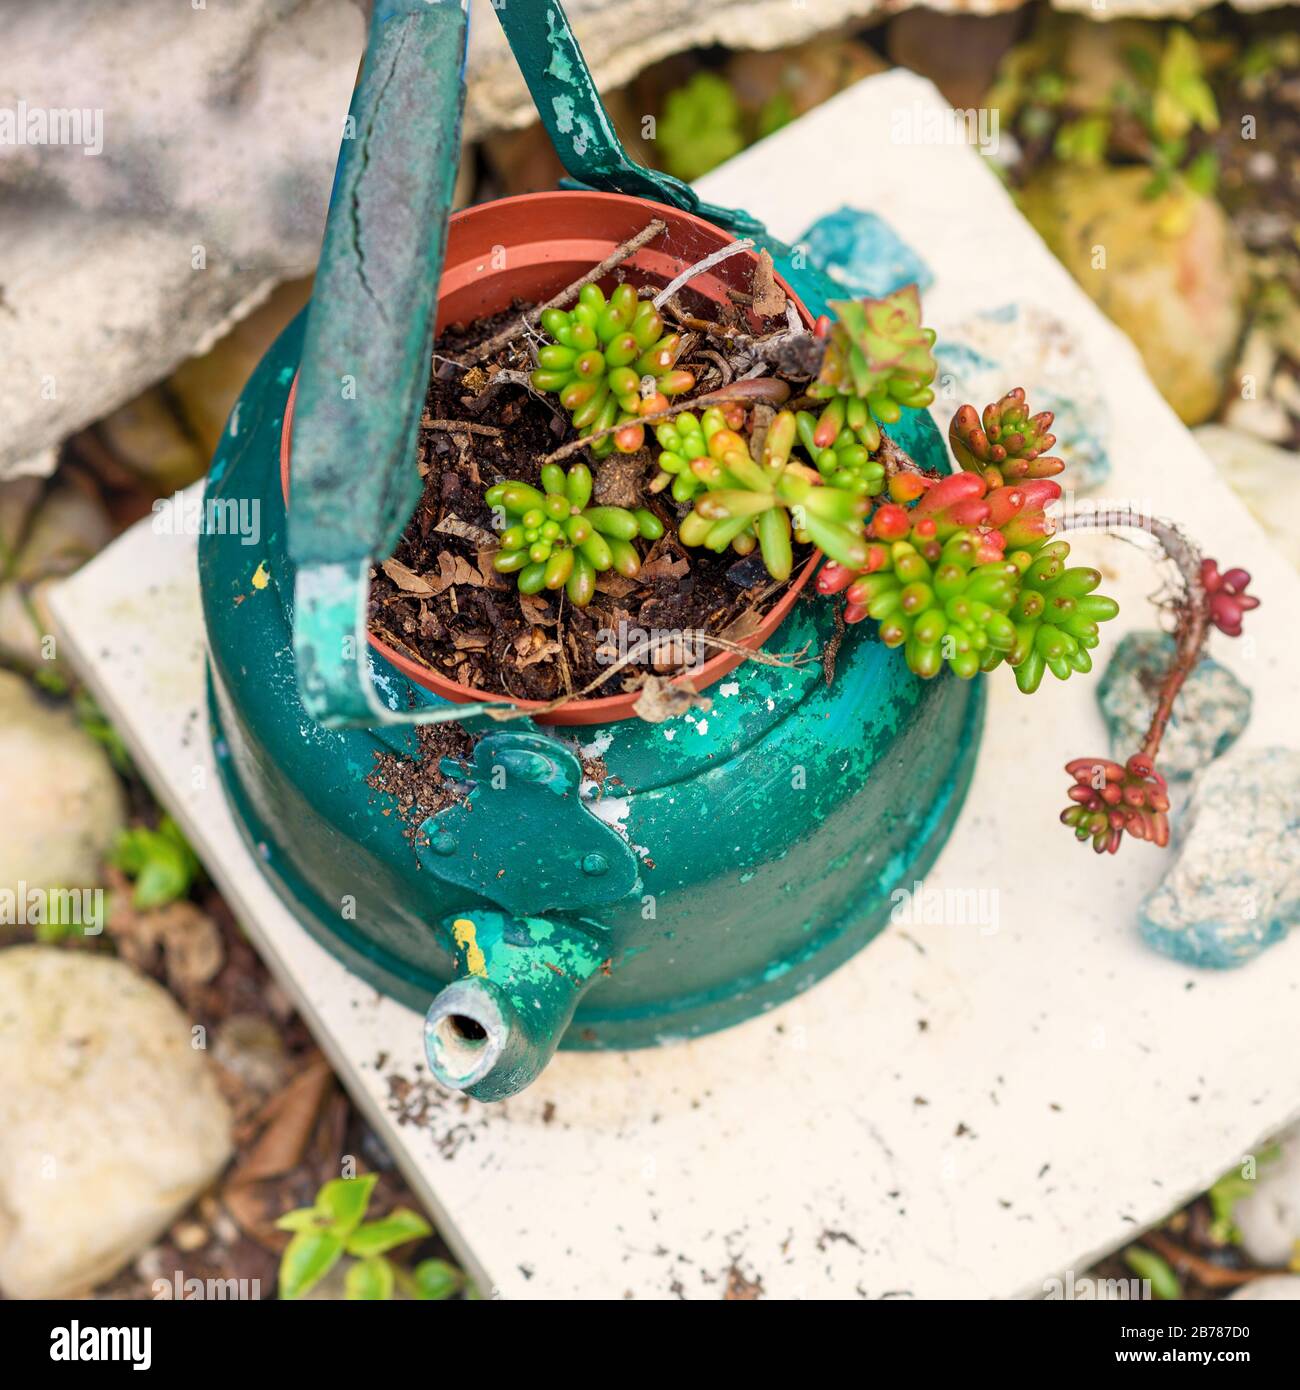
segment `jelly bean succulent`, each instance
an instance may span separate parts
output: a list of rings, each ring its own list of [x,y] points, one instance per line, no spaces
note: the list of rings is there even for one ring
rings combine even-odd
[[[880,639],[890,647],[902,647],[910,670],[925,679],[937,675],[945,664],[958,676],[966,679],[1004,663],[1013,668],[1019,689],[1032,694],[1048,670],[1064,681],[1074,672],[1091,670],[1089,650],[1098,644],[1098,625],[1119,612],[1115,601],[1092,593],[1102,578],[1097,570],[1066,567],[1067,542],[1046,543],[1052,527],[1044,509],[1061,494],[1058,485],[1046,480],[991,487],[984,475],[961,473],[929,481],[916,505],[909,509],[891,501],[879,506],[870,519],[867,562],[856,571],[831,563],[818,576],[818,589],[825,594],[846,591],[845,621],[878,620]]]
[[[699,416],[686,410],[655,427],[655,437],[661,448],[658,460],[659,472],[649,486],[649,492],[657,493],[671,486],[672,499],[684,503],[693,498],[705,485],[703,478],[692,468],[695,461],[709,457],[709,438],[722,429],[738,430],[744,422],[744,408],[737,406],[710,407]]]
[[[1125,833],[1163,848],[1169,841],[1169,796],[1166,782],[1154,763],[1183,683],[1198,664],[1211,627],[1230,637],[1241,636],[1243,615],[1259,605],[1259,599],[1245,592],[1250,582],[1249,572],[1236,567],[1221,573],[1214,559],[1204,558],[1178,527],[1164,521],[1149,521],[1150,529],[1178,570],[1182,591],[1175,600],[1174,654],[1156,692],[1156,702],[1142,747],[1122,765],[1105,758],[1076,758],[1065,766],[1074,781],[1068,792],[1072,804],[1059,816],[1081,842],[1091,842],[1096,853],[1116,853]]]
[[[1240,568],[1234,568],[1220,574],[1215,560],[1206,559],[1201,562],[1200,577],[1202,586],[1206,594],[1210,621],[1227,636],[1241,636],[1243,615],[1259,606],[1260,599],[1245,592],[1251,578],[1248,572]]]
[[[981,417],[971,405],[963,405],[954,415],[949,427],[949,440],[955,457],[963,469],[982,474],[993,484],[1054,476],[1064,470],[1063,460],[1046,454],[1057,441],[1049,431],[1054,419],[1051,411],[1030,415],[1023,388],[1015,388],[996,402],[986,406]]]
[[[1066,765],[1066,770],[1075,780],[1068,793],[1073,804],[1060,815],[1061,822],[1072,828],[1078,841],[1090,841],[1096,853],[1116,853],[1125,833],[1163,848],[1169,843],[1169,798],[1166,780],[1155,770],[1151,757],[1138,752],[1123,765],[1107,759],[1078,758]]]
[[[921,309],[917,287],[911,284],[879,299],[830,302],[837,319],[825,329],[826,347],[820,371],[807,394],[829,402],[817,424],[817,448],[833,447],[846,426],[870,454],[880,446],[879,423],[889,424],[899,420],[902,407],[925,408],[934,398],[930,385],[937,371],[931,350],[936,334],[920,325]]]
[[[885,468],[863,440],[866,411],[866,403],[856,398],[838,397],[825,408],[820,419],[807,411],[797,412],[796,420],[799,443],[827,482],[838,488],[868,497],[879,495],[884,486]],[[857,422],[857,428],[848,421],[850,414]]]
[[[584,286],[573,310],[547,309],[541,315],[541,325],[554,342],[539,349],[530,381],[535,390],[557,393],[582,438],[622,422],[627,427],[592,442],[590,449],[598,459],[615,450],[634,453],[644,445],[644,429],[638,418],[668,403],[665,398],[692,390],[696,380],[691,372],[674,368],[681,345],[680,334],[664,332],[664,319],[649,301],[640,301],[633,286],[624,282],[607,298],[595,283]]]
[[[703,546],[720,553],[729,546],[743,554],[752,552],[756,543],[769,574],[776,580],[788,579],[793,567],[792,539],[813,544],[844,566],[865,564],[866,547],[862,534],[862,518],[869,504],[856,494],[825,484],[819,473],[790,460],[798,429],[793,412],[784,411],[775,416],[766,433],[761,464],[753,458],[748,440],[718,420],[704,424],[708,453],[692,461],[691,469],[704,486],[691,513],[680,522],[679,538],[686,546]]]
[[[530,594],[563,588],[574,605],[586,607],[595,593],[596,574],[612,569],[629,578],[640,572],[641,558],[633,542],[639,538],[654,540],[663,535],[663,523],[648,509],[627,510],[622,507],[590,505],[593,487],[592,474],[585,464],[576,464],[566,472],[556,463],[542,468],[543,491],[521,481],[503,481],[488,488],[484,500],[510,523],[502,532],[493,564],[498,573],[514,574],[520,592]]]

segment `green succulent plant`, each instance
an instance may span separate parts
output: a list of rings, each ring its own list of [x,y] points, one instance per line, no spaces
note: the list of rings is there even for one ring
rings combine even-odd
[[[571,602],[582,608],[594,597],[596,574],[613,569],[630,578],[639,572],[641,560],[633,541],[638,538],[653,540],[663,535],[663,523],[648,509],[629,510],[619,507],[589,505],[594,481],[586,464],[576,464],[566,472],[556,463],[542,468],[543,491],[521,481],[504,481],[488,488],[484,499],[492,509],[499,509],[511,523],[502,533],[493,564],[498,573],[515,574],[519,591],[528,594],[564,588]]]
[[[721,427],[721,412],[706,411],[703,418],[691,412],[682,412],[671,420],[663,422],[655,428],[655,436],[661,448],[657,461],[659,472],[649,485],[650,492],[658,492],[671,485],[671,496],[679,502],[687,502],[704,486],[703,481],[690,469],[691,462],[708,455],[708,441],[704,430],[706,420]]]
[[[866,562],[853,571],[832,563],[819,574],[816,587],[824,594],[847,591],[846,622],[877,619],[884,644],[903,647],[909,669],[924,678],[934,677],[945,664],[964,679],[1004,663],[1013,667],[1020,690],[1032,694],[1047,669],[1061,679],[1092,666],[1088,651],[1098,644],[1098,624],[1116,615],[1115,601],[1092,593],[1102,577],[1095,569],[1065,569],[1068,543],[1047,541],[1051,526],[1044,509],[1061,494],[1058,484],[1045,479],[991,487],[984,474],[958,473],[929,484],[914,508],[886,502],[871,516]]]
[[[1119,611],[1114,599],[1093,593],[1102,580],[1099,570],[1085,567],[1065,567],[1071,549],[1066,541],[1058,541],[1045,545],[1034,557],[1023,551],[1012,557],[1021,568],[1020,590],[1011,614],[1016,630],[1015,642],[1004,658],[1014,669],[1018,687],[1027,694],[1036,690],[1047,670],[1063,681],[1075,672],[1088,672],[1093,668],[1089,651],[1099,644],[1099,623],[1113,619]]]
[[[388,1258],[387,1251],[432,1234],[432,1229],[421,1215],[407,1208],[397,1208],[385,1216],[370,1222],[363,1221],[377,1180],[375,1174],[329,1181],[320,1188],[313,1206],[290,1211],[276,1220],[276,1228],[294,1233],[281,1258],[279,1270],[279,1296],[287,1301],[303,1297],[345,1256],[353,1257],[345,1276],[345,1296],[350,1300],[389,1300],[399,1288],[417,1300],[438,1301],[450,1298],[466,1284],[462,1274],[444,1261],[429,1258],[409,1270]]]
[[[655,436],[662,449],[657,460],[659,472],[649,486],[649,492],[656,493],[671,485],[671,496],[678,502],[687,502],[705,487],[704,477],[693,468],[697,460],[709,458],[709,439],[722,429],[739,430],[744,423],[745,410],[742,404],[732,404],[707,408],[700,417],[686,410],[656,427]]]
[[[808,396],[830,402],[818,422],[815,434],[818,448],[832,447],[846,426],[856,434],[859,442],[872,454],[881,444],[877,421],[888,424],[899,420],[902,407],[922,409],[934,399],[930,385],[938,369],[931,351],[936,334],[920,324],[921,308],[918,290],[913,283],[881,298],[830,302],[837,316],[826,331],[827,344],[819,376],[808,389]]]
[[[731,546],[742,554],[751,552],[756,542],[770,576],[783,581],[793,568],[792,538],[815,545],[840,564],[851,565],[865,561],[866,548],[862,536],[862,518],[869,504],[855,494],[825,484],[817,472],[789,460],[798,430],[793,412],[783,411],[775,417],[767,432],[762,463],[755,461],[745,438],[731,428],[716,428],[708,439],[708,454],[693,461],[690,467],[704,485],[693,510],[678,527],[683,545],[704,547],[720,552]]]
[[[598,459],[613,451],[634,452],[644,444],[644,430],[638,419],[643,409],[642,382],[646,377],[653,379],[654,395],[668,397],[688,391],[695,385],[692,373],[673,367],[681,345],[680,334],[664,333],[664,319],[649,301],[639,301],[635,288],[626,282],[615,289],[608,300],[596,284],[584,286],[573,310],[548,309],[541,314],[541,325],[554,341],[537,352],[538,366],[529,377],[535,390],[556,393],[582,438],[621,423],[627,428],[592,442],[591,451]]]
[[[1015,642],[1015,628],[1008,615],[1016,596],[1017,567],[996,548],[983,543],[975,531],[954,532],[933,555],[931,547],[919,548],[907,539],[891,543],[885,565],[855,584],[851,600],[880,623],[879,636],[887,647],[903,647],[908,668],[925,679],[937,675],[945,661],[958,676],[967,679],[979,672],[992,654],[1008,652]]]
[[[862,496],[873,497],[881,494],[885,483],[885,468],[863,441],[861,423],[856,430],[846,422],[828,445],[818,445],[819,420],[809,412],[801,411],[796,414],[797,435],[800,443],[824,479],[833,486]],[[856,398],[849,401],[839,397],[828,405],[823,413],[823,419],[838,408],[847,414],[849,405],[854,406],[853,417],[860,418],[859,406],[865,414],[865,403]]]
[[[1023,388],[1016,387],[997,401],[986,406],[981,417],[970,404],[961,406],[952,417],[949,428],[949,441],[955,457],[964,470],[982,474],[993,485],[1022,480],[1051,477],[1064,470],[1063,460],[1046,455],[1056,441],[1050,430],[1055,416],[1050,412],[1030,413]]]

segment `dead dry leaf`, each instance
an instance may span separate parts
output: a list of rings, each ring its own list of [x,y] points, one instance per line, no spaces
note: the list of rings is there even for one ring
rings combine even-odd
[[[511,587],[505,576],[494,569],[493,561],[498,549],[494,540],[490,547],[479,549],[476,555],[476,563],[481,574],[484,587],[496,590],[506,590]]]
[[[717,634],[722,638],[737,643],[743,643],[757,631],[763,622],[763,615],[750,607],[742,612]]]
[[[481,587],[485,584],[482,574],[464,558],[444,551],[438,555],[439,576],[433,583],[433,594],[441,593],[454,585],[468,585]]]
[[[442,519],[433,529],[437,532],[448,534],[467,541],[481,549],[488,547],[495,548],[496,540],[492,533],[481,527],[464,521],[452,512]]]
[[[430,596],[438,592],[429,582],[401,563],[391,558],[383,562],[381,568],[387,576],[401,591],[419,596]]]
[[[535,626],[554,626],[557,621],[557,616],[551,612],[550,608],[546,601],[535,595],[519,593],[518,597],[520,606],[526,621]]]
[[[598,592],[605,593],[617,598],[624,597],[633,592],[639,587],[638,582],[611,570],[596,574],[595,588]],[[644,574],[644,565],[640,573]]]
[[[549,660],[561,652],[561,648],[558,642],[547,638],[541,628],[532,628],[516,637],[514,641],[518,667],[523,668]]]
[[[261,1108],[255,1123],[264,1127],[258,1139],[231,1175],[226,1187],[239,1187],[288,1172],[301,1161],[315,1124],[321,1104],[333,1080],[333,1074],[327,1061],[318,1054]]]
[[[646,722],[659,723],[681,715],[694,707],[706,711],[711,708],[711,700],[695,691],[687,680],[675,685],[655,675],[648,675],[643,682],[633,708],[637,716]]]
[[[775,280],[772,256],[765,250],[761,250],[758,255],[752,282],[753,312],[762,317],[783,317],[786,310],[786,295]]]
[[[690,572],[690,563],[686,558],[674,556],[670,553],[664,553],[641,567],[639,577],[644,580],[682,579]]]

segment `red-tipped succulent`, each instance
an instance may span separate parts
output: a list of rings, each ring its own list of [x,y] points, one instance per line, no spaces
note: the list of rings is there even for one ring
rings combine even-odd
[[[1209,616],[1214,625],[1228,637],[1241,636],[1243,614],[1258,607],[1260,602],[1258,598],[1245,592],[1250,582],[1251,575],[1242,568],[1232,568],[1221,574],[1214,559],[1203,559],[1201,565],[1200,576],[1207,598]]]
[[[1166,781],[1155,769],[1151,757],[1139,752],[1130,757],[1125,765],[1101,758],[1077,758],[1066,765],[1066,770],[1075,780],[1068,793],[1073,804],[1061,814],[1061,822],[1072,828],[1079,842],[1091,840],[1095,853],[1116,853],[1125,833],[1163,848],[1169,842],[1169,799]]]
[[[949,425],[949,440],[954,454],[963,469],[987,477],[993,484],[1051,477],[1064,469],[1064,461],[1047,453],[1057,441],[1049,431],[1054,419],[1053,412],[1030,413],[1023,388],[1017,387],[984,409],[982,416],[969,404],[962,405],[954,415]]]

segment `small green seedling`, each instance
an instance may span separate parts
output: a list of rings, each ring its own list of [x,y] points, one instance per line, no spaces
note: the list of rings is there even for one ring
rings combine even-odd
[[[186,897],[200,868],[199,862],[180,829],[170,817],[162,816],[156,830],[143,827],[135,827],[121,831],[108,860],[135,882],[132,903],[138,909],[154,908]]]
[[[377,1178],[376,1174],[352,1178],[331,1180],[320,1189],[313,1207],[290,1211],[276,1221],[277,1228],[294,1233],[282,1257],[279,1270],[279,1297],[288,1300],[300,1298],[316,1286],[345,1255],[354,1259],[345,1276],[345,1296],[351,1300],[388,1300],[398,1288],[417,1300],[438,1301],[450,1298],[465,1285],[462,1274],[444,1261],[430,1258],[409,1270],[388,1258],[387,1251],[433,1233],[421,1215],[407,1208],[397,1208],[384,1217],[366,1223],[364,1219]]]

